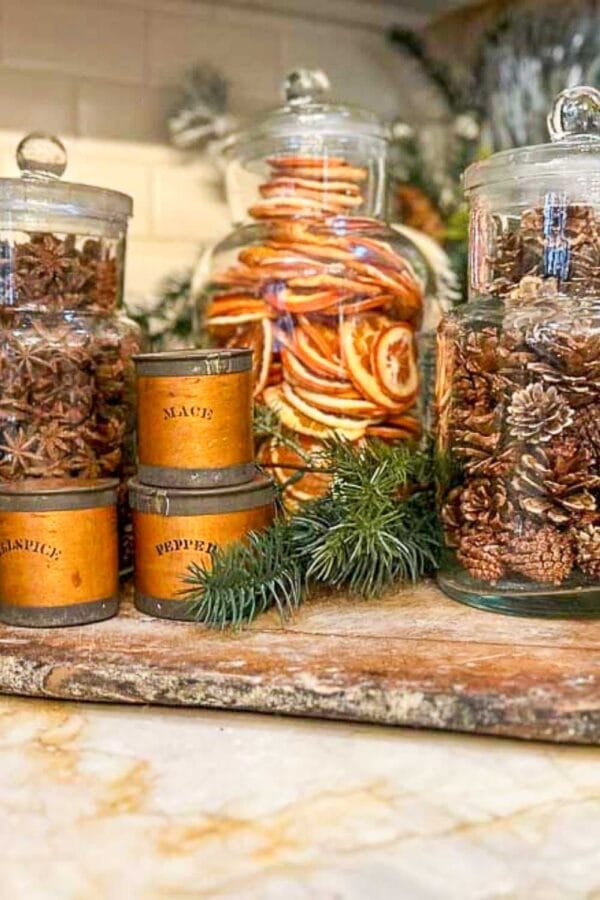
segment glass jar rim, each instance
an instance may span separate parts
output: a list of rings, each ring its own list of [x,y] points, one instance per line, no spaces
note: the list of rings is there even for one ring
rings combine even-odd
[[[561,177],[589,175],[597,178],[600,165],[600,137],[593,135],[579,135],[553,143],[547,143],[500,151],[487,158],[471,164],[465,171],[462,178],[464,190],[468,193],[478,188],[509,181],[553,177],[560,175]]]

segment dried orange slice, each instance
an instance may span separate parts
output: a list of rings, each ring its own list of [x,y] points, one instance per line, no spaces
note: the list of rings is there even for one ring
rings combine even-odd
[[[278,174],[268,182],[269,186],[273,188],[292,188],[303,190],[317,191],[323,193],[334,193],[348,194],[354,196],[360,196],[360,189],[357,184],[345,180],[333,181],[329,179],[324,181],[314,178],[300,178],[293,176],[288,176],[284,177]]]
[[[312,289],[319,288],[333,290],[367,296],[372,296],[381,292],[381,288],[377,285],[369,284],[341,276],[328,273],[324,273],[314,276],[305,276],[301,275],[290,279],[288,283],[289,287],[295,289]]]
[[[382,423],[377,425],[367,427],[366,432],[366,437],[375,437],[388,442],[414,440],[420,435],[420,425],[417,429],[413,428],[402,428]]]
[[[302,387],[294,386],[295,395],[320,410],[338,415],[372,419],[384,416],[386,411],[372,403],[361,398],[334,396],[308,390]]]
[[[362,182],[366,180],[368,173],[366,169],[345,164],[341,164],[336,160],[326,160],[324,165],[319,166],[303,165],[293,165],[282,166],[277,169],[277,177],[319,178],[323,180],[339,180],[351,182]]]
[[[399,405],[398,401],[387,393],[376,376],[372,364],[372,351],[381,332],[389,329],[391,322],[387,317],[376,313],[345,319],[340,323],[340,333],[343,359],[353,383],[362,395],[377,405],[396,412],[402,411],[406,407]]]
[[[377,380],[388,395],[398,402],[405,401],[416,394],[419,384],[419,375],[414,333],[409,325],[399,322],[378,335],[372,347],[372,366]]]
[[[209,332],[217,338],[219,346],[226,348],[249,348],[253,350],[253,362],[254,396],[258,396],[266,386],[273,353],[273,328],[269,319],[263,317],[260,322],[250,322],[235,326],[230,318],[223,325],[219,322],[215,328],[215,322],[207,323]]]
[[[296,394],[289,384],[284,382],[281,387],[284,399],[298,411],[319,423],[327,426],[334,431],[345,436],[350,440],[357,440],[363,437],[367,424],[377,424],[380,419],[359,419],[348,416],[342,416],[325,412],[312,405]]]
[[[265,245],[256,245],[245,248],[239,252],[239,261],[249,267],[263,267],[269,269],[274,266],[281,268],[290,268],[294,273],[306,266],[319,271],[326,271],[326,264],[313,260],[307,260],[305,255],[284,249],[278,249]]]
[[[321,354],[336,363],[340,363],[341,356],[339,332],[337,327],[326,322],[312,319],[305,315],[300,315],[298,319],[298,323],[303,331]]]
[[[341,294],[336,290],[325,290],[303,293],[294,291],[285,286],[277,285],[268,285],[264,292],[265,299],[277,310],[296,314],[314,312],[319,312],[339,303]]]
[[[295,332],[294,338],[291,349],[306,366],[318,374],[340,380],[346,380],[347,376],[346,370],[341,363],[330,357],[324,355],[316,346],[303,328],[297,328]]]
[[[337,380],[321,376],[316,374],[303,364],[299,358],[286,348],[282,348],[281,355],[285,377],[294,384],[304,388],[322,393],[336,395],[347,395],[349,391],[354,391],[352,384],[349,380]]]
[[[272,156],[267,159],[268,164],[273,168],[303,167],[305,166],[319,168],[325,165],[335,165],[342,166],[346,165],[346,159],[339,157],[329,157],[322,155],[317,156],[303,155],[289,155],[285,156]]]
[[[298,434],[325,439],[330,438],[338,434],[350,441],[356,441],[363,437],[365,429],[364,423],[358,423],[361,428],[354,428],[355,422],[352,422],[353,427],[349,429],[343,428],[336,424],[334,427],[328,426],[305,414],[289,403],[284,394],[285,385],[268,386],[263,392],[262,399],[267,406],[277,413],[282,424],[286,427]],[[337,417],[333,417],[338,423]]]
[[[302,414],[287,402],[283,394],[282,385],[267,386],[263,392],[262,398],[264,403],[271,409],[278,414],[281,423],[295,433],[312,437],[328,438],[332,436],[332,429]]]
[[[274,311],[265,302],[250,295],[233,295],[214,300],[207,306],[206,321],[207,326],[234,324],[261,320],[262,318],[275,317]]]
[[[315,471],[300,472],[306,467],[311,465],[312,459],[316,458],[323,446],[319,440],[303,435],[298,435],[297,440],[302,449],[301,453],[279,442],[272,440],[267,453],[270,462],[263,464],[272,469],[272,473],[280,484],[286,484],[293,477],[293,483],[287,484],[285,495],[286,501],[289,497],[300,502],[311,500],[323,495],[328,490],[331,479],[331,475]]]

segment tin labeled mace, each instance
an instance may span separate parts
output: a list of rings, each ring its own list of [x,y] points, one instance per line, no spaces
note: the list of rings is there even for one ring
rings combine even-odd
[[[138,473],[141,483],[163,487],[186,488],[206,488],[233,485],[251,481],[255,473],[252,431],[252,351],[243,349],[222,350],[179,351],[138,355],[133,358],[136,364],[138,404]]]
[[[251,531],[259,531],[271,524],[274,514],[274,486],[269,478],[258,474],[250,484],[206,490],[161,489],[143,484],[137,479],[130,480],[130,501],[133,511],[136,554],[135,577],[135,603],[138,609],[155,616],[176,619],[194,619],[189,602],[181,598],[188,566],[193,562],[209,567],[214,550],[241,539]]]
[[[118,556],[116,502],[118,481],[114,479],[89,480],[67,479],[33,479],[12,483],[0,483],[0,620],[13,625],[39,627],[83,624],[105,619],[115,614],[118,608]]]

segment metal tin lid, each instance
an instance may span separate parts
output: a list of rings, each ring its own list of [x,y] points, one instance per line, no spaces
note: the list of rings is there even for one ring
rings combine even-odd
[[[26,512],[72,510],[114,505],[117,498],[118,479],[110,478],[102,479],[42,478],[40,479],[27,479],[15,482],[0,483],[0,511],[21,511]]]
[[[274,482],[266,475],[257,473],[256,477],[250,482],[244,484],[219,488],[197,489],[184,489],[158,488],[141,483],[136,477],[128,482],[130,503],[133,509],[143,513],[157,514],[163,516],[193,516],[215,514],[224,514],[264,506],[274,502],[275,496]]]
[[[263,144],[268,148],[271,142],[285,142],[290,149],[293,143],[297,151],[307,155],[323,155],[323,140],[335,138],[346,142],[349,146],[364,139],[386,144],[390,136],[389,129],[376,114],[368,110],[343,104],[335,104],[326,99],[330,86],[327,76],[321,70],[299,69],[287,74],[283,89],[285,104],[268,112],[247,129],[234,134],[225,147],[225,153],[228,158],[247,159],[263,156]]]
[[[463,176],[464,188],[468,192],[480,187],[511,180],[547,179],[554,190],[571,187],[574,179],[581,180],[579,186],[582,190],[591,179],[597,185],[600,162],[600,91],[590,86],[579,86],[562,91],[557,95],[547,120],[551,142],[502,151],[468,167]]]
[[[194,376],[228,374],[236,372],[250,371],[252,367],[252,349],[211,349],[209,350],[187,350],[137,354],[132,357],[134,361],[137,375],[161,377],[165,376]]]
[[[32,133],[22,140],[16,151],[17,163],[22,174],[20,178],[0,178],[0,214],[25,214],[32,220],[37,217],[42,221],[53,216],[72,218],[98,219],[125,224],[133,209],[133,199],[125,193],[87,185],[60,181],[67,165],[67,155],[65,147],[57,137],[40,133]]]

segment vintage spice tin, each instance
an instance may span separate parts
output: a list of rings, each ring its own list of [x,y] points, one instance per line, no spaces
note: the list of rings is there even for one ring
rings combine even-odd
[[[130,503],[133,510],[135,545],[135,603],[138,609],[155,616],[174,619],[193,619],[189,602],[181,598],[180,593],[186,587],[183,581],[190,563],[208,565],[215,549],[241,539],[249,532],[266,528],[273,521],[275,492],[272,481],[264,475],[257,475],[250,484],[205,490],[160,489],[142,484],[137,478],[130,481]]]
[[[139,479],[144,483],[161,487],[194,488],[229,486],[251,481],[255,473],[252,428],[252,353],[250,349],[175,351],[134,356],[137,374]]]
[[[12,483],[0,483],[0,620],[12,625],[41,627],[84,624],[108,618],[117,613],[119,596],[116,497],[118,479],[83,480],[75,479],[29,479]]]

